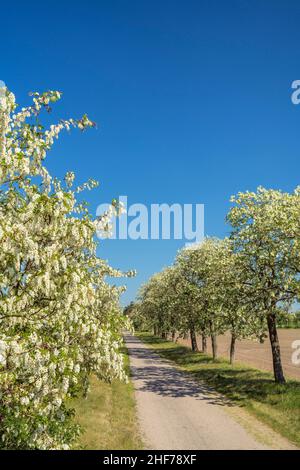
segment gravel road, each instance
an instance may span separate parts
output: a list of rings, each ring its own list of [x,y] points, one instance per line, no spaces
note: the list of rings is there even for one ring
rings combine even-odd
[[[252,432],[247,431],[233,416],[230,412],[230,404],[218,394],[206,386],[194,381],[185,373],[180,371],[168,361],[163,359],[137,338],[127,334],[125,340],[129,351],[131,368],[136,397],[138,415],[142,434],[147,449],[166,449],[170,450],[181,449],[267,449],[267,446],[257,441]]]

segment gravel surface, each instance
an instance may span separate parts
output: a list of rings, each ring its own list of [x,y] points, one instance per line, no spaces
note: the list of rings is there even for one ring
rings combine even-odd
[[[181,449],[267,449],[268,447],[257,441],[255,437],[232,417],[233,413],[227,411],[231,406],[227,400],[208,387],[192,380],[186,373],[180,371],[170,362],[162,358],[135,337],[127,334],[125,340],[129,351],[132,377],[135,388],[138,415],[141,429],[145,444],[148,449],[166,449],[170,450]]]

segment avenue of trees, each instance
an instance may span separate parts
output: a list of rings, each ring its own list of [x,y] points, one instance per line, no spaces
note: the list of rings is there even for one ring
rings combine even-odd
[[[277,190],[268,190],[260,187],[256,192],[240,193],[232,199],[233,206],[226,217],[231,226],[230,236],[222,240],[214,238],[206,238],[203,242],[186,247],[178,252],[173,265],[156,274],[141,288],[137,302],[130,307],[129,312],[137,327],[152,328],[155,334],[159,334],[163,337],[170,335],[174,340],[176,334],[190,335],[192,350],[198,350],[196,334],[202,334],[202,352],[206,351],[208,337],[211,341],[213,357],[217,358],[217,336],[227,331],[231,333],[230,362],[234,360],[235,343],[237,339],[251,338],[263,341],[268,335],[272,352],[275,382],[285,383],[277,331],[277,323],[299,299],[300,277],[300,191],[299,187],[292,193],[287,193]]]
[[[45,129],[38,118],[42,110],[50,111],[50,106],[60,98],[60,92],[32,93],[33,105],[18,111],[13,93],[6,90],[0,100],[0,267],[0,449],[68,449],[80,431],[72,419],[73,413],[68,404],[69,398],[88,391],[90,373],[109,381],[115,378],[124,378],[122,355],[119,348],[122,341],[120,331],[124,325],[123,316],[119,304],[120,289],[106,282],[106,277],[123,275],[96,256],[96,230],[105,229],[108,224],[108,213],[94,221],[88,212],[86,204],[78,201],[77,194],[86,189],[91,189],[97,185],[93,180],[74,188],[74,173],[68,172],[63,181],[53,178],[45,166],[46,155],[63,129],[77,128],[83,130],[94,125],[85,115],[79,120],[66,120]],[[111,211],[118,212],[117,203],[113,203]]]
[[[59,92],[33,93],[31,106],[18,110],[13,94],[7,90],[0,98],[0,416],[0,449],[69,449],[79,432],[69,405],[69,398],[88,392],[90,374],[108,381],[125,378],[121,351],[122,339],[121,331],[127,325],[118,299],[123,289],[107,283],[107,277],[131,276],[112,268],[97,255],[96,232],[108,230],[110,215],[118,215],[121,208],[115,200],[107,213],[94,220],[78,194],[98,186],[93,179],[76,187],[74,172],[68,172],[62,181],[51,176],[46,165],[47,154],[62,131],[76,128],[82,131],[94,125],[87,117],[62,121],[45,129],[40,120],[40,114],[61,98]],[[230,330],[232,340],[230,357],[233,362],[236,339],[249,337],[263,339],[268,331],[273,355],[275,381],[284,383],[276,325],[278,320],[299,298],[300,272],[300,189],[291,194],[259,188],[257,193],[238,194],[227,217],[232,229],[230,237],[223,240],[208,238],[201,243],[180,250],[172,266],[153,276],[142,288],[138,301],[127,310],[136,324],[153,328],[155,333],[163,336],[190,333],[193,350],[198,348],[196,334],[202,334],[202,348],[205,352],[208,339],[212,340],[213,356],[217,358],[217,336]]]

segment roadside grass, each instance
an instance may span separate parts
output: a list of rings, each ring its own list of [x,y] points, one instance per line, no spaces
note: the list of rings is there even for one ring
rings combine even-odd
[[[119,381],[115,381],[111,384],[98,380],[94,375],[91,379],[91,388],[87,398],[77,398],[70,401],[70,406],[76,410],[75,421],[81,425],[83,431],[73,448],[75,449],[100,450],[131,450],[142,449],[143,445],[140,437],[138,428],[134,395],[134,389],[132,383],[123,383]],[[124,355],[127,374],[129,375],[129,363],[127,350],[124,349]]]
[[[150,346],[161,356],[176,363],[181,369],[193,375],[195,379],[203,381],[229,399],[235,404],[244,408],[257,418],[300,447],[300,382],[295,380],[288,380],[286,385],[275,384],[272,374],[252,368],[242,363],[237,363],[232,366],[226,359],[220,358],[214,363],[211,356],[201,353],[196,353],[181,345],[155,337],[147,332],[136,332],[137,337]]]

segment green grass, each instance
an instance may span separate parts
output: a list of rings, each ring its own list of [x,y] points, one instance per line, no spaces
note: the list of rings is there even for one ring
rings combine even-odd
[[[91,377],[91,390],[86,398],[76,398],[71,401],[70,406],[75,409],[76,415],[75,419],[81,426],[83,431],[78,441],[73,448],[77,449],[100,450],[129,450],[142,449],[143,445],[138,430],[133,386],[131,382],[126,384],[119,381],[115,381],[111,384],[105,383],[99,380],[95,377]],[[127,351],[124,351],[127,373],[129,372]]]
[[[195,379],[202,380],[236,404],[246,409],[252,414],[298,446],[300,446],[300,382],[289,380],[286,385],[276,385],[270,373],[251,368],[239,362],[232,366],[224,358],[213,362],[212,357],[206,354],[193,352],[188,348],[178,344],[155,337],[146,332],[138,332],[137,336],[144,342],[148,344],[153,348],[163,357],[173,361],[182,369],[192,374]]]

